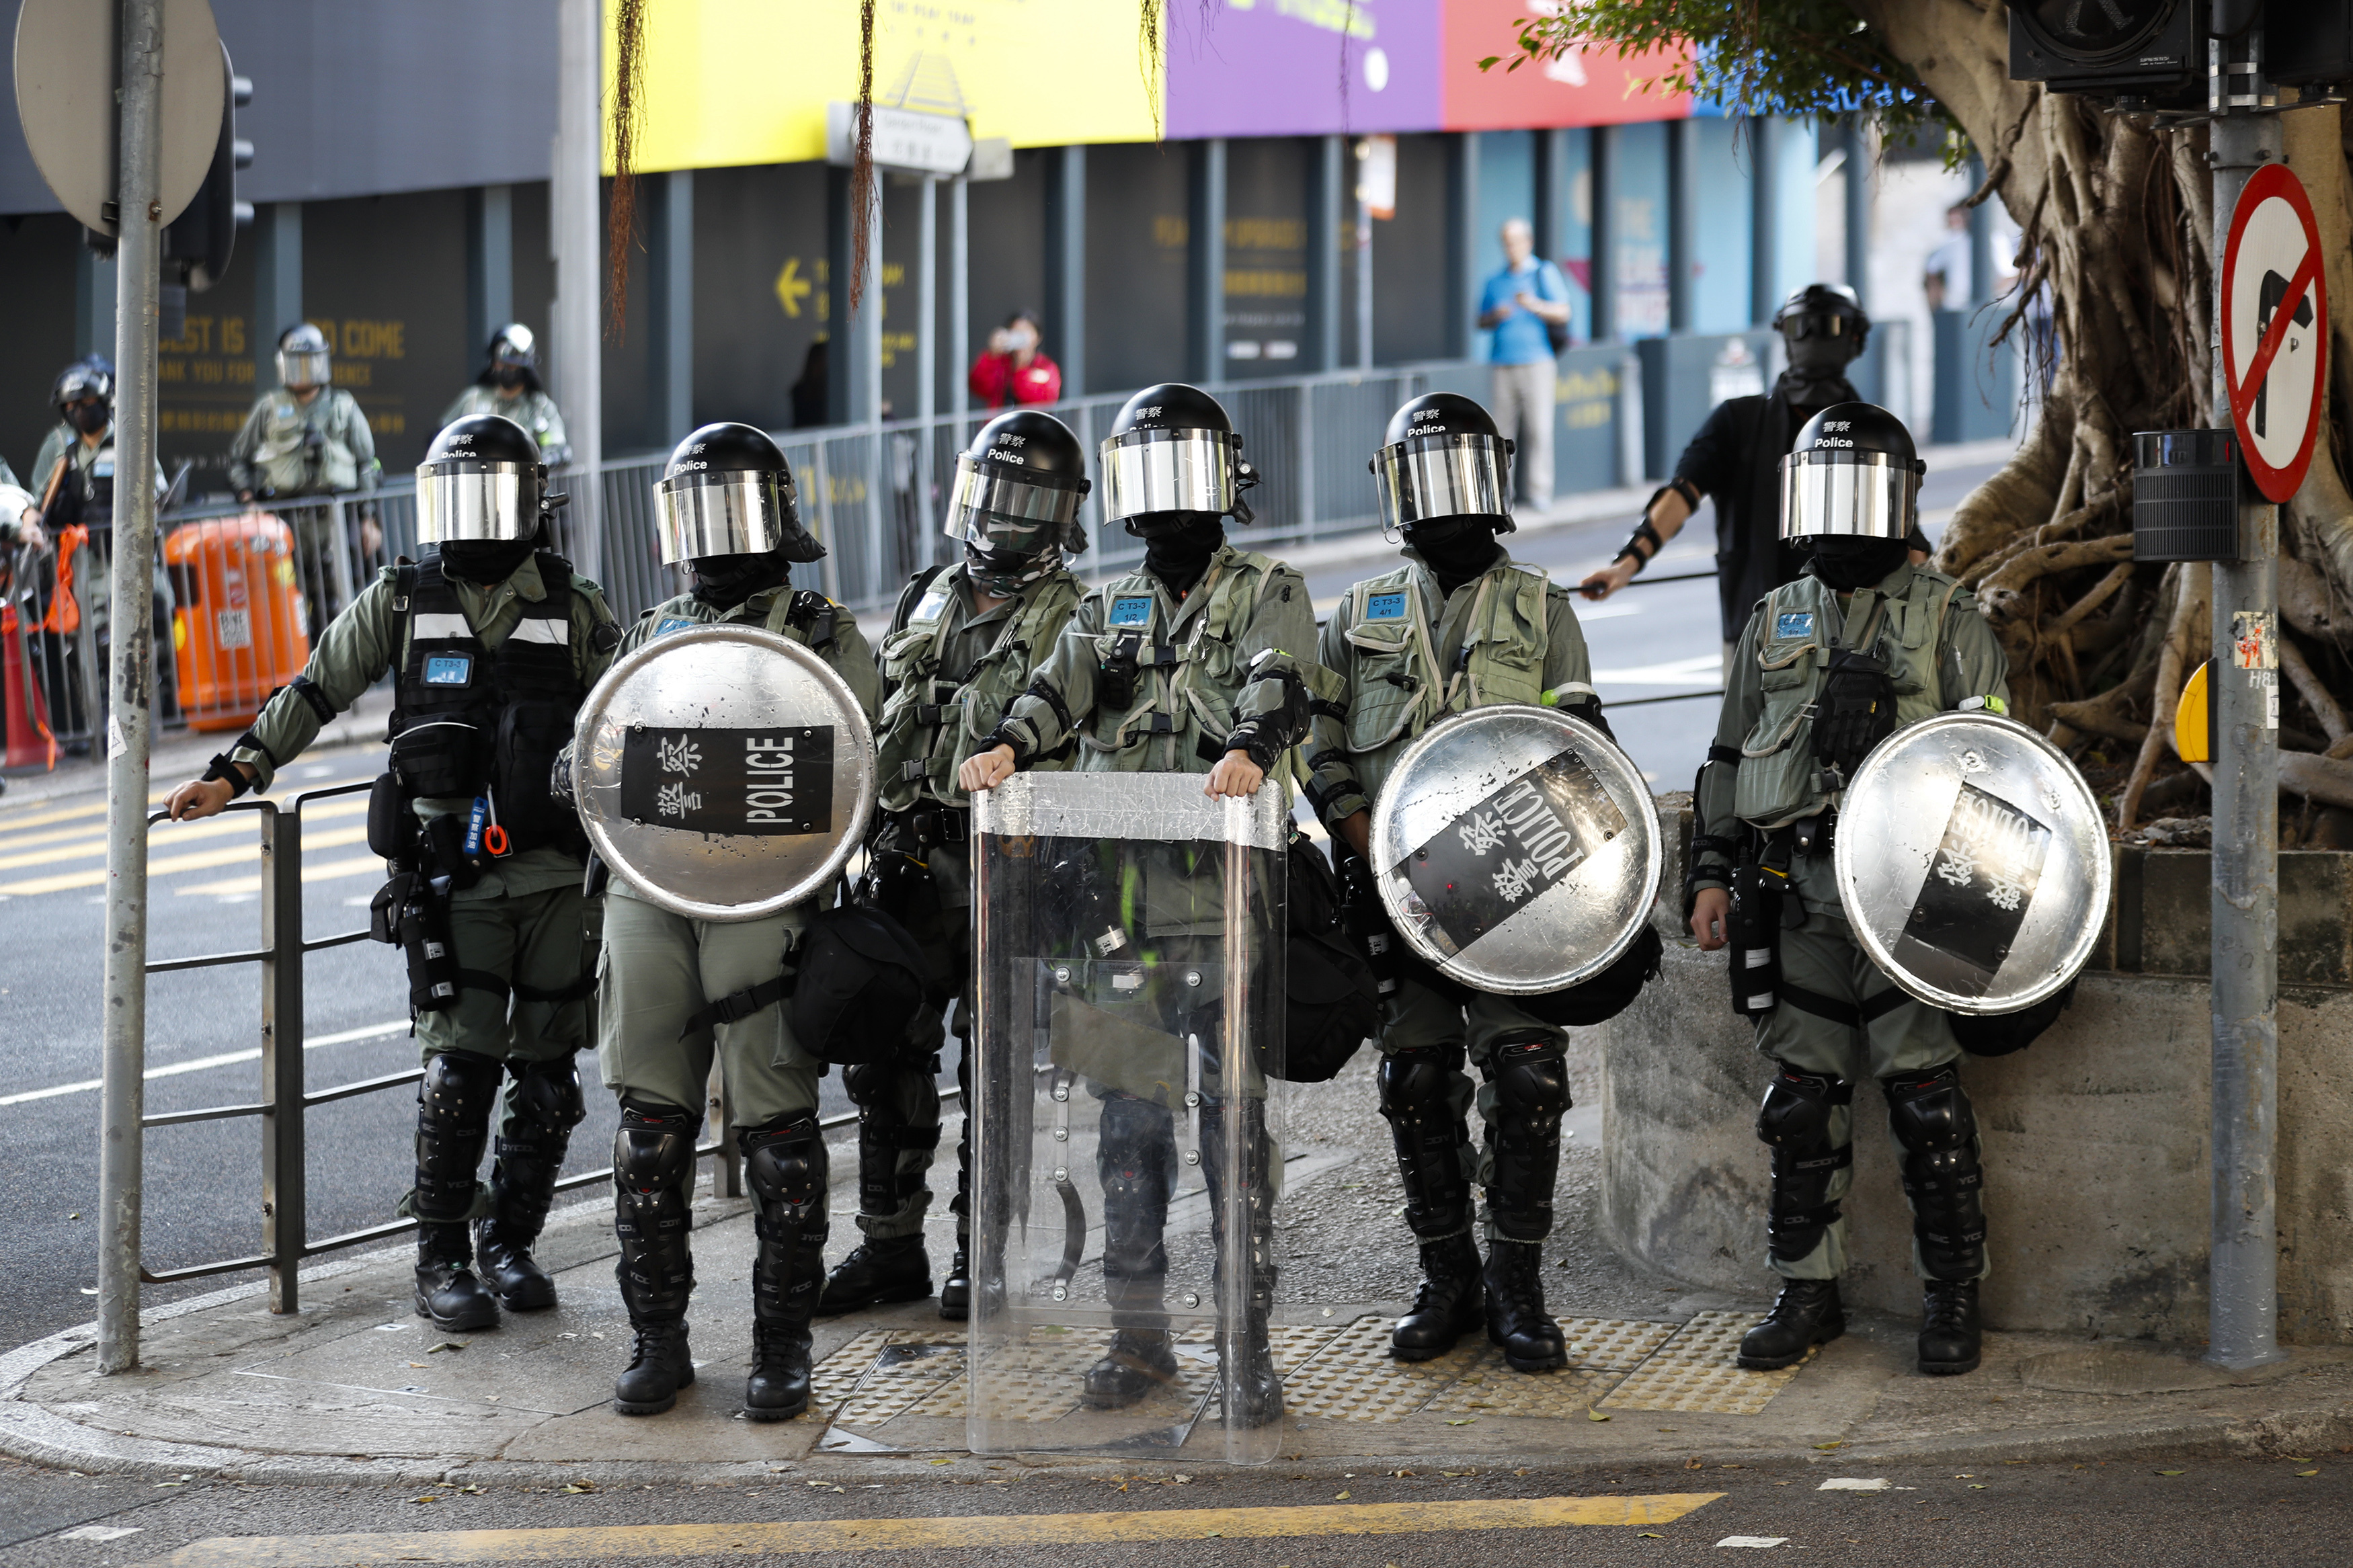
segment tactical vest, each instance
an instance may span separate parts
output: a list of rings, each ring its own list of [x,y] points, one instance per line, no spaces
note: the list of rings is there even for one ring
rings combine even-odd
[[[1250,678],[1237,646],[1252,620],[1266,578],[1278,563],[1258,552],[1237,551],[1212,564],[1178,612],[1202,605],[1187,617],[1177,641],[1170,642],[1156,580],[1142,568],[1093,591],[1103,605],[1102,630],[1090,636],[1098,665],[1095,703],[1079,741],[1078,770],[1084,772],[1182,771],[1188,756],[1210,766],[1221,757],[1235,723],[1232,704]],[[1156,767],[1152,741],[1166,737]]]
[[[571,647],[572,573],[568,562],[543,551],[535,557],[546,594],[542,601],[518,600],[522,616],[495,651],[487,647],[466,617],[457,587],[444,576],[438,551],[419,563],[397,568],[394,601],[403,654],[387,733],[394,770],[411,799],[468,800],[486,795],[515,851],[550,844],[576,850],[581,845],[577,819],[551,796],[549,775],[556,754],[570,737],[585,694]]]
[[[1548,648],[1547,574],[1537,566],[1507,560],[1481,576],[1460,647],[1441,651],[1435,646],[1420,584],[1428,573],[1411,562],[1351,590],[1346,639],[1355,649],[1346,742],[1352,754],[1365,754],[1412,738],[1441,715],[1504,703],[1537,704],[1544,699],[1543,674]]]
[[[955,777],[957,767],[997,725],[1075,610],[1079,596],[1076,578],[1062,571],[1026,585],[993,644],[963,672],[941,672],[941,633],[953,604],[957,568],[949,568],[910,585],[921,597],[878,650],[881,673],[888,693],[877,727],[879,804],[886,811],[908,811],[927,798],[962,808],[967,802]],[[1050,770],[1062,766],[1063,758],[1039,759],[1033,765]]]
[[[1767,594],[1756,613],[1761,619],[1757,655],[1763,701],[1760,716],[1741,746],[1735,815],[1768,831],[1834,805],[1833,793],[1821,786],[1811,741],[1812,711],[1849,613],[1834,591],[1809,574]],[[1856,646],[1887,659],[1895,697],[1897,729],[1935,715],[1946,707],[1938,667],[1942,627],[1961,584],[1942,574],[1915,567],[1901,597],[1874,597]]]
[[[261,470],[265,485],[278,496],[351,491],[359,486],[358,458],[345,437],[349,419],[343,405],[352,404],[349,394],[332,386],[322,391],[316,403],[306,406],[282,388],[267,395],[268,411],[251,462]],[[311,417],[317,416],[322,441],[315,454],[307,448]]]
[[[834,645],[833,614],[837,606],[822,594],[812,590],[799,589],[776,595],[760,621],[761,628],[782,636],[821,653]],[[688,595],[643,613],[654,622],[648,636],[657,637],[697,626],[719,624],[743,624],[740,605],[727,609],[713,608]],[[700,613],[679,613],[684,609]]]

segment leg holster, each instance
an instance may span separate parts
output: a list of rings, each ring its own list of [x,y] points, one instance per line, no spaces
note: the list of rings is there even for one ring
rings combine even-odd
[[[1487,1068],[1495,1089],[1494,1114],[1486,1131],[1491,1181],[1486,1190],[1488,1213],[1495,1236],[1513,1241],[1539,1242],[1550,1233],[1559,1159],[1561,1118],[1571,1106],[1563,1044],[1556,1033],[1529,1031],[1504,1035],[1495,1042]]]
[[[1771,1148],[1772,1187],[1767,1226],[1769,1256],[1792,1264],[1810,1255],[1820,1244],[1829,1226],[1841,1217],[1841,1204],[1828,1195],[1839,1173],[1852,1164],[1852,1141],[1834,1141],[1831,1126],[1833,1108],[1851,1105],[1853,1085],[1827,1076],[1804,1073],[1782,1062],[1760,1105],[1757,1124],[1758,1138]]]
[[[1115,1310],[1125,1304],[1156,1310],[1168,1264],[1163,1240],[1174,1182],[1175,1147],[1170,1110],[1114,1089],[1103,1100],[1098,1121],[1097,1172],[1103,1196],[1103,1264],[1107,1292]]]
[[[477,1174],[490,1135],[490,1121],[503,1073],[500,1061],[470,1052],[443,1051],[427,1061],[418,1090],[416,1185],[401,1208],[427,1226],[463,1224],[485,1213],[486,1195]]]
[[[762,1127],[741,1130],[738,1139],[755,1206],[754,1320],[765,1325],[806,1326],[813,1316],[823,1279],[823,1252],[829,1227],[827,1211],[828,1155],[815,1114],[806,1112]]]
[[[516,1073],[508,1100],[508,1111],[497,1138],[491,1186],[490,1218],[503,1237],[524,1246],[536,1237],[545,1224],[572,1131],[586,1115],[578,1074],[572,1057],[529,1064]]]
[[[624,1100],[614,1151],[615,1229],[620,1250],[615,1273],[632,1323],[683,1320],[692,1286],[693,1273],[689,1239],[696,1135],[702,1119],[692,1111],[664,1105],[642,1105]]]
[[[1920,1263],[1927,1279],[1942,1280],[1974,1280],[1985,1272],[1987,1227],[1981,1200],[1983,1176],[1973,1107],[1958,1081],[1957,1068],[1949,1064],[1931,1071],[1901,1075],[1883,1080],[1894,1136],[1905,1151],[1904,1186],[1912,1206]]]
[[[1387,1053],[1377,1073],[1380,1111],[1390,1126],[1405,1193],[1409,1227],[1417,1238],[1426,1243],[1469,1233],[1471,1223],[1469,1176],[1463,1167],[1462,1144],[1467,1142],[1467,1129],[1456,1114],[1448,1089],[1464,1062],[1461,1047],[1411,1047]]]

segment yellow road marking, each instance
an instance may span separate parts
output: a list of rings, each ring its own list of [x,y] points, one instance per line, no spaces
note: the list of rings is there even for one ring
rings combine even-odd
[[[51,844],[50,847],[0,855],[0,870],[105,854],[106,837],[102,826],[94,824],[18,838],[0,834],[0,845],[13,851],[33,844]],[[154,848],[173,849],[198,838],[216,837],[238,831],[257,832],[259,818],[251,813],[239,813],[192,823],[155,824],[150,829],[151,854]],[[303,812],[306,824],[328,817],[363,815],[368,807],[364,799],[324,803]]]
[[[240,844],[229,847],[149,860],[148,871],[151,878],[250,862],[258,853],[254,845]],[[103,867],[0,885],[0,895],[29,896],[103,885],[107,875]],[[365,841],[366,830],[364,825],[305,837],[305,849],[338,847]]]
[[[1696,1493],[1619,1497],[1580,1497],[1050,1514],[848,1520],[213,1538],[195,1542],[160,1561],[177,1568],[325,1568],[399,1562],[455,1563],[731,1556],[859,1551],[902,1551],[1222,1539],[1329,1536],[1657,1524],[1676,1521],[1725,1494]]]
[[[383,877],[386,862],[373,854],[325,862],[305,864],[301,880],[306,885],[336,880],[364,873]],[[259,893],[261,878],[257,873],[194,885],[176,885],[173,890],[176,896],[235,896]]]

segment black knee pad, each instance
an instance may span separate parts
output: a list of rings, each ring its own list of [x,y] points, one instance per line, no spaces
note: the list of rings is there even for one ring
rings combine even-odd
[[[651,1195],[680,1193],[691,1182],[696,1138],[702,1118],[680,1107],[625,1101],[615,1142],[613,1167],[616,1188],[625,1194]]]
[[[1772,1188],[1767,1217],[1768,1254],[1783,1262],[1796,1262],[1810,1255],[1820,1244],[1829,1226],[1841,1216],[1841,1203],[1827,1195],[1837,1173],[1852,1163],[1852,1145],[1803,1148],[1785,1143],[1774,1147],[1771,1157]]]
[[[1889,1109],[1891,1129],[1900,1145],[1912,1154],[1934,1153],[1973,1146],[1977,1130],[1973,1108],[1959,1082],[1957,1067],[1948,1064],[1933,1071],[1898,1076],[1882,1080]]]
[[[1557,1036],[1548,1033],[1507,1035],[1498,1039],[1492,1052],[1492,1074],[1501,1109],[1525,1119],[1556,1119],[1572,1107],[1563,1046]]]
[[[894,1061],[849,1064],[842,1068],[842,1084],[846,1097],[863,1111],[887,1103],[900,1068]]]
[[[519,1069],[512,1101],[516,1116],[528,1126],[565,1135],[586,1118],[586,1110],[579,1078],[573,1058],[566,1057],[561,1060],[534,1062]]]
[[[1831,1110],[1852,1103],[1853,1085],[1831,1077],[1807,1073],[1781,1062],[1760,1106],[1757,1125],[1758,1140],[1769,1145],[1805,1149],[1826,1145]]]
[[[420,1132],[444,1134],[484,1131],[503,1077],[503,1065],[494,1058],[469,1052],[448,1050],[436,1055],[427,1063],[417,1094]]]
[[[1401,1119],[1418,1120],[1433,1110],[1444,1115],[1452,1113],[1447,1092],[1452,1075],[1460,1070],[1464,1057],[1461,1048],[1453,1047],[1408,1047],[1385,1054],[1377,1073],[1380,1113],[1394,1123]]]

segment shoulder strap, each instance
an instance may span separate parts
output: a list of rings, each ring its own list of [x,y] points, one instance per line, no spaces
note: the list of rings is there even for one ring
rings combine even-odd
[[[889,628],[893,633],[903,629],[911,618],[913,606],[919,603],[931,585],[947,568],[943,564],[934,563],[913,574],[899,596]]]

